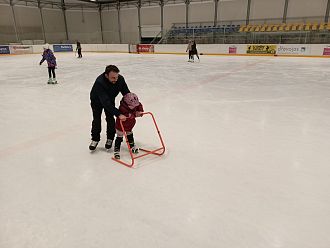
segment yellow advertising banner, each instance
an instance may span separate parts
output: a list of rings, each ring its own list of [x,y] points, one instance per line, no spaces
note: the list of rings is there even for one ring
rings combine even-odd
[[[248,45],[247,48],[247,54],[276,54],[277,45]]]

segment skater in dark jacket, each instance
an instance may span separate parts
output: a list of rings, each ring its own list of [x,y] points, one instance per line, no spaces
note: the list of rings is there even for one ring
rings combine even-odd
[[[124,130],[122,128],[120,122],[120,118],[117,118],[115,127],[117,136],[115,142],[114,152],[114,156],[116,159],[120,159],[120,147],[123,140],[124,132],[123,132],[125,130],[130,147],[132,153],[138,153],[139,149],[135,147],[135,144],[132,130],[136,123],[136,117],[141,117],[143,112],[143,107],[138,98],[136,94],[132,93],[127,93],[122,99],[120,103],[119,111],[126,116],[126,120],[122,122]]]
[[[44,51],[42,55],[42,58],[39,64],[41,65],[46,59],[48,66],[48,71],[49,77],[48,84],[55,84],[57,83],[55,71],[57,65],[56,61],[56,57],[54,55],[52,51],[49,47],[49,44],[45,44],[43,48],[44,48]],[[53,75],[53,79],[52,77]]]
[[[124,96],[130,92],[123,76],[119,74],[119,70],[115,65],[110,65],[106,67],[105,72],[98,76],[91,90],[90,94],[91,106],[93,114],[92,128],[91,131],[92,141],[89,147],[90,150],[95,150],[100,140],[101,126],[101,117],[103,108],[106,116],[107,126],[107,140],[105,146],[106,149],[110,149],[115,135],[115,122],[114,115],[124,121],[126,118],[115,106],[115,100],[116,96],[120,93]]]
[[[81,54],[82,47],[81,49],[81,44],[78,40],[77,43],[76,51],[78,51],[78,58],[82,58],[82,52]]]
[[[191,53],[192,61],[194,61],[194,55],[196,55],[199,61],[200,61],[200,60],[197,49],[196,42],[194,41],[192,41]]]

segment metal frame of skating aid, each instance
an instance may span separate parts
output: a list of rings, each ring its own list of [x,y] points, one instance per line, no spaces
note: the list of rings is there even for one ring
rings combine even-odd
[[[120,124],[124,134],[126,142],[130,155],[131,159],[131,163],[126,163],[123,161],[119,159],[112,157],[113,160],[122,164],[130,168],[132,168],[136,159],[146,156],[151,154],[160,156],[164,154],[165,152],[165,146],[157,124],[153,114],[150,112],[144,112],[142,116],[149,115],[151,116],[154,123],[160,140],[161,146],[161,147],[154,150],[149,150],[141,148],[140,149],[140,150],[145,152],[146,153],[136,156],[134,156],[130,148],[130,146],[128,140],[126,131],[125,131],[121,120],[120,119]]]

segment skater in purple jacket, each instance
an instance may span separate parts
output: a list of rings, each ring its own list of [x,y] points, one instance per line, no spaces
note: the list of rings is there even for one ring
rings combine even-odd
[[[49,44],[45,44],[43,48],[44,48],[44,51],[42,55],[42,58],[39,64],[41,65],[46,59],[48,66],[48,71],[49,77],[48,84],[56,84],[57,82],[56,78],[55,71],[57,65],[56,62],[56,58],[53,53],[51,49],[49,48]]]

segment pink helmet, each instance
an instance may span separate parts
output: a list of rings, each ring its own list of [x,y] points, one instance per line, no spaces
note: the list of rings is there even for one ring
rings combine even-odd
[[[136,94],[132,93],[127,93],[123,98],[124,102],[126,102],[126,103],[130,109],[134,109],[136,107],[140,105],[139,99],[138,98]]]

